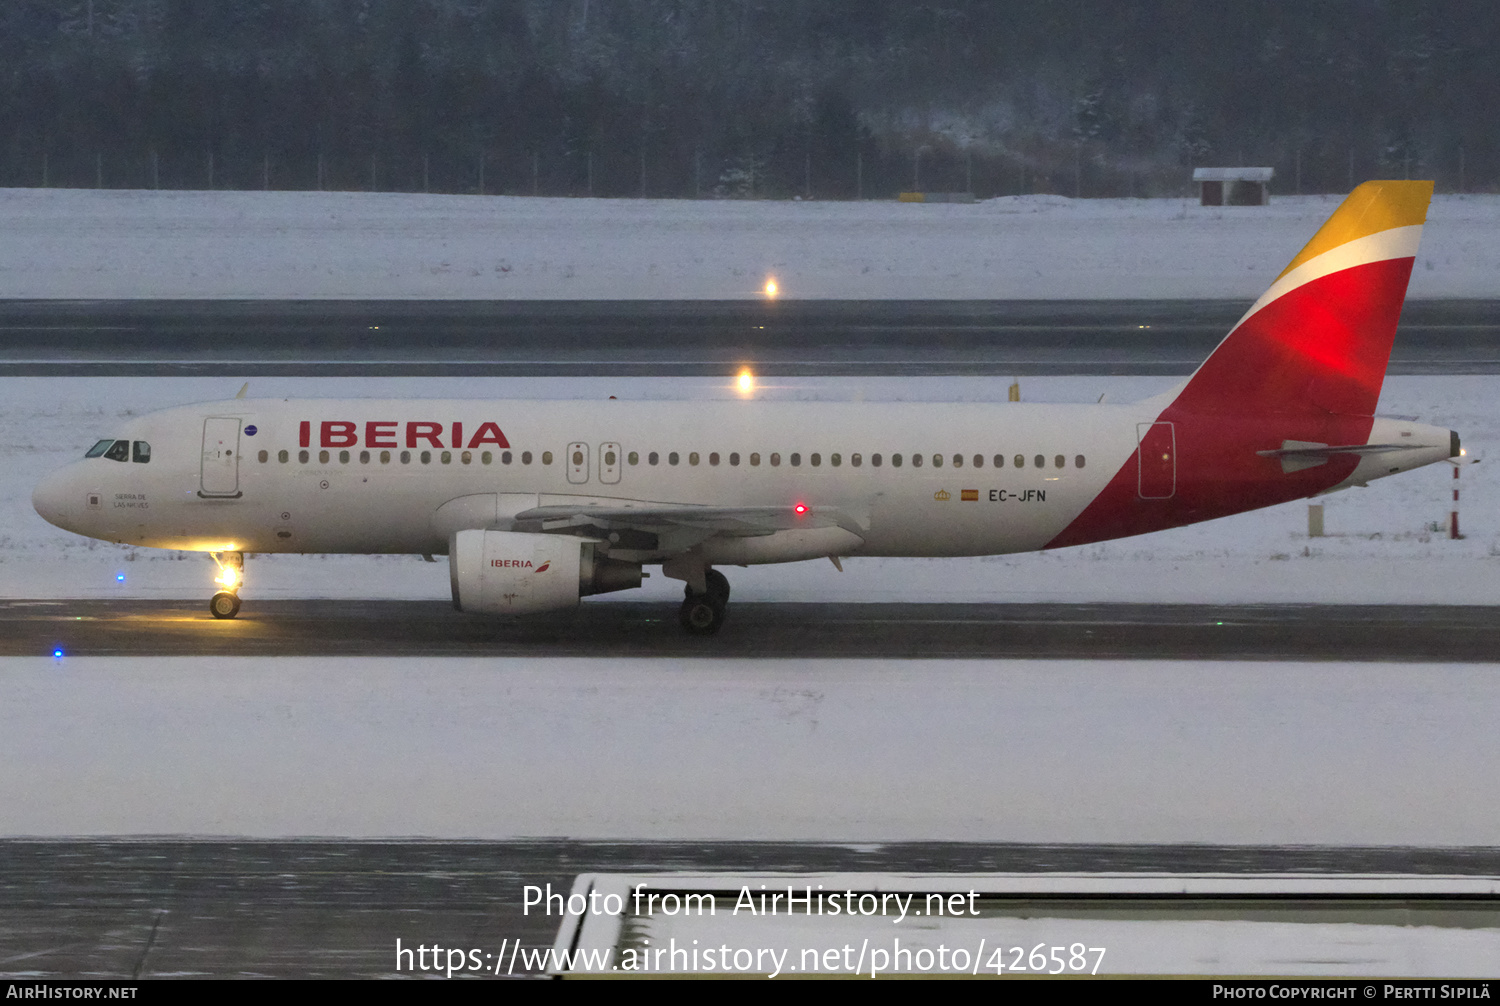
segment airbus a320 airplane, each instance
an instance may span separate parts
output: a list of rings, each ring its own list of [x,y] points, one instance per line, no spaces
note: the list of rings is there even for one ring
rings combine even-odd
[[[1170,393],[1129,405],[393,400],[235,400],[173,408],[128,421],[34,489],[35,510],[60,528],[120,544],[211,552],[222,570],[209,610],[220,619],[237,615],[244,553],[447,553],[455,606],[466,612],[509,615],[570,608],[584,595],[638,587],[650,564],[686,584],[679,620],[688,633],[713,634],[724,622],[730,584],[716,567],[856,556],[972,556],[1049,549],[1158,531],[1357,485],[1459,455],[1455,431],[1374,416],[1433,183],[1376,180],[1355,190],[1187,382]]]

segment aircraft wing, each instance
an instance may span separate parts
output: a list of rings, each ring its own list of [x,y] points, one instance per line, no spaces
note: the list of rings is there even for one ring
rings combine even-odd
[[[541,522],[544,531],[560,530],[570,527],[597,527],[607,529],[632,529],[658,534],[680,531],[701,533],[704,539],[717,534],[737,537],[769,535],[778,531],[799,528],[840,527],[862,537],[866,531],[853,516],[841,508],[826,506],[740,506],[736,507],[660,504],[632,506],[577,504],[540,506],[514,514],[517,522]]]

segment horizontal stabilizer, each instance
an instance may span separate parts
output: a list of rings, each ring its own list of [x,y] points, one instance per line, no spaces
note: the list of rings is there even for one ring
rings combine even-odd
[[[1285,439],[1281,449],[1258,451],[1258,456],[1280,458],[1284,473],[1295,472],[1327,463],[1330,457],[1341,455],[1364,456],[1419,449],[1421,445],[1401,444],[1331,445]]]

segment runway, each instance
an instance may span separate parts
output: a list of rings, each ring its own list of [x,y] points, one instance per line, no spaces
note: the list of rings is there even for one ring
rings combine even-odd
[[[725,628],[715,637],[689,637],[677,625],[675,604],[587,601],[569,616],[511,621],[461,614],[447,603],[418,601],[248,600],[238,619],[214,620],[203,603],[129,600],[0,601],[0,656],[32,656],[60,651],[67,656],[396,656],[832,658],[1199,659],[1490,662],[1500,653],[1500,609],[1489,606],[1053,604],[860,604],[732,603]]]
[[[803,843],[595,843],[562,841],[483,843],[141,840],[135,841],[0,841],[0,977],[134,979],[177,977],[394,977],[396,943],[499,950],[508,939],[530,948],[551,946],[559,919],[522,910],[522,886],[549,884],[566,892],[574,876],[586,872],[659,872],[664,870],[971,873],[986,872],[1399,873],[1492,876],[1500,872],[1498,848],[1378,849],[1300,847],[1013,845],[906,843],[857,847]],[[1442,901],[1408,899],[1379,906],[1398,912],[1443,909]]]
[[[1240,301],[0,301],[0,376],[699,376],[724,374],[746,365],[767,376],[967,375],[1022,376],[1085,375],[1154,376],[1190,374],[1249,306]],[[1500,374],[1500,300],[1408,301],[1393,350],[1390,374]]]

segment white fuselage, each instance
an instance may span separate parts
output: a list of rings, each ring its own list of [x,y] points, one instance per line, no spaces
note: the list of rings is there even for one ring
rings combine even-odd
[[[540,507],[751,507],[837,511],[839,526],[753,538],[693,536],[692,527],[600,543],[606,553],[628,562],[655,563],[696,546],[709,563],[780,562],[820,555],[946,556],[997,554],[1041,549],[1055,540],[1107,487],[1128,511],[1106,536],[1116,537],[1200,518],[1161,515],[1203,488],[1176,458],[1214,457],[1214,446],[1181,422],[1169,435],[1172,456],[1152,454],[1150,473],[1138,475],[1144,433],[1160,413],[1161,399],[1127,405],[425,400],[234,400],[163,410],[99,432],[151,446],[147,464],[96,457],[79,460],[48,476],[34,493],[35,507],[53,524],[100,539],[159,548],[262,553],[445,553],[452,533],[469,528],[512,529],[515,515]],[[1321,482],[1316,491],[1356,484],[1449,457],[1449,430],[1377,418],[1369,440],[1400,442],[1401,454],[1364,457],[1345,479]],[[1278,464],[1236,445],[1234,455],[1261,466],[1268,481],[1286,478]],[[1243,482],[1205,491],[1236,496]],[[1252,508],[1229,499],[1216,513]]]
[[[176,549],[311,553],[442,553],[452,532],[466,526],[505,526],[506,516],[538,506],[583,502],[840,508],[863,528],[858,554],[936,556],[1008,553],[1041,548],[1073,520],[1137,451],[1137,422],[1150,422],[1154,408],[1136,405],[548,401],[354,400],[237,400],[176,408],[132,420],[107,433],[152,445],[148,465],[90,457],[53,474],[37,491],[37,508],[59,526],[115,542]],[[494,494],[496,510],[475,519],[473,507],[445,503]],[[214,447],[210,427],[217,421],[235,443]]]

